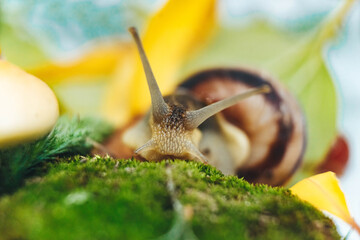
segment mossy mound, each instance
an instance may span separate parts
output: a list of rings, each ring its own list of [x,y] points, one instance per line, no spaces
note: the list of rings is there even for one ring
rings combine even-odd
[[[30,179],[25,186],[12,195],[3,196],[0,200],[0,239],[135,239],[228,239],[340,239],[333,223],[319,211],[292,195],[289,190],[282,188],[274,188],[263,185],[254,186],[238,178],[224,176],[215,168],[194,162],[178,161],[151,163],[132,160],[116,160],[109,158],[85,158],[77,157],[73,159],[51,164],[47,176]]]

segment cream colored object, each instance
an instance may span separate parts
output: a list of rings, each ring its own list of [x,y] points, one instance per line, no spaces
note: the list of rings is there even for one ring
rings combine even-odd
[[[0,60],[0,147],[4,147],[31,140],[41,137],[50,131],[58,119],[59,113],[58,103],[55,95],[49,87],[41,80],[27,73],[16,66],[3,60]]]

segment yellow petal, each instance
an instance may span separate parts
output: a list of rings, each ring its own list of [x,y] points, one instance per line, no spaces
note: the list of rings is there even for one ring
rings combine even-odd
[[[176,76],[177,71],[188,55],[193,51],[196,46],[201,46],[214,25],[215,19],[215,0],[199,0],[195,1],[187,0],[171,0],[166,3],[164,7],[151,18],[145,32],[142,36],[143,44],[155,76],[163,93],[167,93],[174,88],[177,83]],[[110,120],[120,125],[126,122],[130,117],[143,112],[150,107],[150,97],[141,62],[134,46],[132,49],[132,56],[128,56],[128,59],[120,64],[117,73],[109,87],[109,91],[105,103],[105,113]]]
[[[341,189],[340,188],[338,180],[333,172],[328,172],[320,174],[305,179],[299,182],[289,189],[296,195],[303,200],[307,201],[313,205],[317,208],[328,212],[340,218],[349,224],[360,233],[360,228],[351,216],[347,207],[345,197]]]
[[[77,76],[85,76],[83,79],[87,80],[86,76],[102,75],[107,75],[112,72],[113,72],[120,58],[123,57],[126,50],[125,46],[118,44],[112,44],[110,45],[101,45],[93,49],[89,52],[85,54],[81,58],[71,62],[63,63],[51,63],[31,69],[27,69],[27,73],[28,72],[47,82],[55,83],[59,81],[63,81],[70,78]]]

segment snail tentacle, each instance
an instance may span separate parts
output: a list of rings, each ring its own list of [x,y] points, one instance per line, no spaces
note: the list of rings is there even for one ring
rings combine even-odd
[[[158,156],[156,153],[156,144],[153,139],[151,139],[148,141],[143,145],[134,151],[135,154],[142,156],[146,159],[151,161],[153,160],[157,160]]]
[[[186,151],[189,155],[194,157],[196,160],[200,160],[203,163],[208,163],[208,161],[206,157],[200,152],[196,146],[195,146],[190,142],[189,141],[186,147]]]
[[[142,146],[135,150],[135,153],[138,154],[139,154],[143,151],[144,151],[149,148],[152,148],[154,144],[153,140],[151,139]]]
[[[254,95],[262,93],[267,93],[270,91],[270,87],[266,85],[260,87],[252,89],[244,93],[241,93],[231,97],[225,99],[214,103],[197,110],[187,112],[186,125],[188,129],[194,129],[198,127],[199,125],[212,116],[221,111],[231,106],[232,106],[242,100]]]
[[[152,105],[152,110],[154,118],[157,121],[167,114],[169,110],[167,105],[165,102],[160,90],[153,73],[149,62],[146,55],[142,44],[137,31],[135,27],[130,27],[129,31],[132,35],[136,43],[142,63],[148,84],[149,89],[151,97]]]

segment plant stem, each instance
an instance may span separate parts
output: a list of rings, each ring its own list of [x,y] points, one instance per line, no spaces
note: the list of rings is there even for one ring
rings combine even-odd
[[[315,45],[316,48],[320,48],[321,49],[327,41],[335,37],[337,33],[344,21],[347,15],[347,14],[353,5],[356,1],[357,0],[345,0],[345,2],[331,14],[330,15],[327,21],[324,22],[324,26],[323,26],[318,34],[317,41]]]

